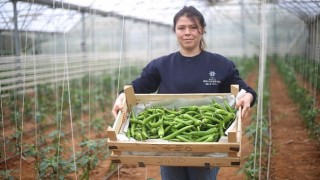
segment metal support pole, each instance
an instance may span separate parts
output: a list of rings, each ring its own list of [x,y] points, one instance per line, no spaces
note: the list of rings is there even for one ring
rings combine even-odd
[[[279,51],[280,47],[276,47],[279,45],[277,41],[277,12],[276,5],[273,5],[273,22],[274,20],[273,27],[273,53],[274,55],[278,53],[277,51]]]
[[[18,15],[17,6],[17,2],[16,0],[12,0],[13,8],[14,18],[13,16],[14,26],[14,36],[15,58],[15,65],[16,75],[15,75],[17,78],[16,84],[22,83],[21,63],[20,50],[20,42],[18,26]]]
[[[16,0],[12,0],[13,6],[13,11],[14,15],[13,19],[14,23],[14,34],[15,50],[15,54],[16,56],[20,56],[20,42],[18,28],[18,23],[17,16],[18,18],[17,6],[17,2]]]
[[[246,48],[246,34],[245,23],[245,19],[244,21],[245,17],[245,12],[243,0],[241,0],[241,27],[242,41],[242,45],[243,55],[245,56],[247,55]]]
[[[81,35],[82,39],[81,44],[81,50],[84,54],[85,53],[87,48],[86,47],[86,27],[85,16],[85,12],[83,11],[81,11],[82,18],[81,20],[82,26]]]

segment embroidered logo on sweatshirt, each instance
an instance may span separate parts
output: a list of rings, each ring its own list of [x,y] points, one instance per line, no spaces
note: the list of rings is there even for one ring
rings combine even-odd
[[[221,83],[219,79],[218,81],[215,77],[216,73],[214,71],[210,71],[209,74],[209,78],[206,80],[207,79],[203,80],[203,81],[205,85],[219,85],[217,84]]]

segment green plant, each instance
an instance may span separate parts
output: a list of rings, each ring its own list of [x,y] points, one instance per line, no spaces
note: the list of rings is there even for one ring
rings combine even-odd
[[[97,167],[98,164],[101,159],[105,158],[109,155],[109,151],[108,148],[104,148],[108,145],[106,145],[107,139],[101,139],[97,140],[90,140],[81,142],[80,145],[82,148],[82,152],[77,155],[77,164],[81,169],[82,170],[80,178],[81,179],[89,180],[90,176],[90,171]]]
[[[254,144],[254,149],[252,153],[247,157],[243,157],[246,161],[239,171],[245,174],[246,179],[259,179],[259,171],[262,177],[266,176],[266,166],[267,152],[266,154],[269,141],[269,135],[268,131],[269,125],[267,120],[268,114],[267,116],[269,97],[269,88],[268,84],[269,78],[269,73],[268,68],[270,64],[267,60],[266,66],[266,70],[265,74],[263,94],[262,93],[263,99],[263,106],[262,115],[259,117],[255,115],[251,117],[251,120],[258,120],[257,123],[252,123],[245,129],[245,133],[249,138],[249,140]]]
[[[15,177],[11,176],[11,173],[15,170],[1,170],[0,173],[0,178],[6,180],[14,180],[14,178]]]
[[[68,80],[70,87],[67,86],[67,81],[41,84],[34,87],[33,91],[27,91],[23,94],[19,94],[17,90],[13,90],[1,91],[9,95],[1,99],[3,104],[3,114],[0,115],[5,119],[10,119],[5,128],[16,130],[10,136],[5,138],[6,142],[6,149],[19,155],[21,150],[25,150],[24,155],[34,157],[35,159],[35,168],[37,172],[37,178],[42,179],[62,179],[69,176],[73,172],[77,171],[76,164],[80,166],[81,171],[85,174],[80,176],[86,177],[90,170],[96,167],[100,160],[108,156],[109,151],[102,139],[96,142],[92,141],[88,141],[87,132],[89,128],[98,133],[103,131],[108,123],[113,123],[108,119],[112,119],[111,113],[105,113],[113,103],[111,96],[114,90],[116,82],[113,74],[108,72],[103,74],[88,74],[81,78]],[[76,137],[84,140],[81,152],[75,152],[80,162],[74,163],[72,159],[66,159],[65,156],[72,153],[69,148],[63,148],[66,141],[70,138],[65,138],[70,132],[64,128],[71,116],[74,123],[73,125],[75,134],[82,134]],[[119,81],[125,84],[129,83],[133,76],[137,76],[140,71],[137,67],[121,68],[121,73]],[[36,143],[22,144],[20,139],[30,135],[29,132],[37,135]],[[26,122],[37,127],[33,129],[26,129]],[[1,171],[1,174],[8,177],[12,170],[5,171]],[[88,116],[92,120],[90,124],[84,118]],[[101,138],[106,134],[100,133]]]
[[[284,79],[287,86],[288,86],[289,92],[290,97],[300,106],[299,111],[303,118],[304,122],[306,125],[310,133],[311,138],[312,137],[318,137],[320,136],[319,134],[320,124],[316,122],[316,118],[320,111],[320,109],[314,107],[314,98],[310,94],[308,90],[300,86],[296,77],[296,74],[293,67],[283,59],[278,58],[275,62],[276,62],[278,69]],[[317,139],[320,143],[320,138],[316,138]]]
[[[102,131],[103,131],[106,126],[106,121],[102,118],[96,117],[98,118],[93,119],[92,123],[91,125],[95,132],[98,133]]]

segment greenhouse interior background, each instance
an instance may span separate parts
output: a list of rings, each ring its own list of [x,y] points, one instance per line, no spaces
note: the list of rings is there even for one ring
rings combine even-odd
[[[252,147],[242,151],[241,167],[221,168],[222,173],[219,178],[226,179],[228,175],[235,176],[239,179],[290,179],[294,176],[304,179],[317,179],[320,174],[318,165],[320,161],[320,72],[320,0],[80,0],[0,0],[0,86],[1,98],[0,179],[126,179],[125,168],[134,180],[141,173],[140,180],[155,172],[154,179],[161,177],[157,167],[126,166],[113,163],[108,159],[110,153],[107,142],[107,128],[115,122],[110,110],[120,90],[138,76],[143,67],[153,59],[180,50],[173,29],[173,16],[184,6],[192,5],[203,13],[207,25],[204,37],[208,51],[220,54],[234,61],[242,77],[248,82],[251,76],[252,86],[258,94],[257,103],[252,109],[250,116],[243,125],[243,133]],[[280,136],[271,124],[280,126],[275,121],[292,113],[273,115],[272,96],[283,91],[296,107],[294,117],[299,116],[302,124],[298,124],[297,128],[304,127],[305,139],[290,139],[289,127],[278,129],[287,132],[285,142],[278,146],[273,138]],[[276,154],[284,148],[285,156],[297,153],[292,146],[299,144],[298,140],[309,144],[303,147],[312,147],[310,161],[304,156],[286,161],[292,163],[287,174],[274,159],[282,159]],[[287,90],[282,89],[274,90],[270,88],[280,80],[286,83]],[[291,106],[285,97],[279,96],[285,103],[279,111]],[[281,76],[274,77],[273,66]],[[306,170],[301,175],[297,169]],[[296,162],[307,161],[304,165]],[[285,144],[292,148],[285,148]],[[289,119],[290,124],[295,124]]]

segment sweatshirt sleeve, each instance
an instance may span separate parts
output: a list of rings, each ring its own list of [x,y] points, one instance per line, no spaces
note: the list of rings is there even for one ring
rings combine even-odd
[[[157,61],[156,60],[152,60],[146,67],[144,67],[141,73],[140,77],[139,77],[132,81],[132,83],[135,93],[139,94],[144,93],[153,93],[157,91],[161,78],[157,69],[156,66]]]
[[[238,70],[235,65],[233,61],[229,61],[229,74],[228,79],[224,85],[224,87],[228,87],[230,90],[230,85],[234,84],[238,84],[241,91],[241,89],[243,89],[247,92],[252,94],[253,98],[253,100],[250,105],[251,105],[251,107],[255,104],[257,95],[255,91],[241,78]]]

